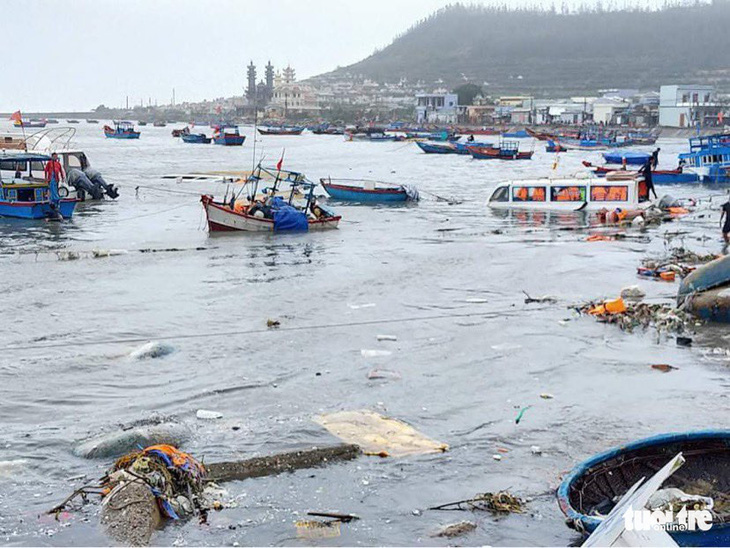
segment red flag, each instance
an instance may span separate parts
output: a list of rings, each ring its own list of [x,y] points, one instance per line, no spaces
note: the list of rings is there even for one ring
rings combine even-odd
[[[719,124],[723,124],[724,120],[724,115],[723,111],[719,111],[721,112],[718,112],[718,120]]]
[[[11,115],[9,119],[13,121],[23,122],[22,121],[21,111],[16,111]]]
[[[278,171],[281,171],[283,163],[284,155],[284,149],[282,152],[282,155],[280,159],[276,165]]]

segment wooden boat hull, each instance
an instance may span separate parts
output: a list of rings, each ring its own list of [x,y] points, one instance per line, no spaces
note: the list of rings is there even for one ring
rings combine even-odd
[[[658,435],[614,448],[593,457],[576,466],[563,481],[557,492],[558,503],[568,525],[585,534],[593,532],[602,520],[590,513],[600,508],[603,515],[608,515],[611,503],[608,493],[617,496],[623,495],[634,483],[643,477],[651,477],[656,470],[678,453],[682,452],[686,461],[680,472],[669,478],[663,485],[670,487],[678,486],[679,481],[706,479],[719,481],[721,486],[728,483],[727,477],[712,478],[712,466],[722,477],[722,471],[727,469],[730,458],[730,430],[706,430],[702,431]],[[716,521],[708,531],[667,531],[679,546],[727,546],[730,542],[730,523]]]
[[[52,211],[50,202],[28,202],[6,201],[0,201],[0,217],[9,217],[27,219],[43,219],[51,216]],[[58,210],[64,219],[68,219],[72,217],[77,201],[74,199],[65,199],[60,201]]]
[[[322,186],[330,197],[335,200],[374,203],[383,203],[404,202],[408,200],[408,196],[405,190],[401,189],[366,189],[361,187],[321,182]]]
[[[210,232],[242,231],[247,232],[270,233],[274,232],[274,220],[256,217],[234,211],[227,207],[213,201],[212,196],[202,195],[201,199],[206,215]],[[337,229],[341,216],[337,216],[318,220],[308,219],[308,230],[314,230]]]
[[[181,134],[180,137],[184,143],[199,144],[210,144],[212,140],[211,138],[206,136],[203,134]]]
[[[242,146],[245,140],[245,136],[241,135],[227,135],[219,137],[214,137],[213,140],[214,144],[218,145],[227,146]]]
[[[276,135],[280,136],[295,135],[301,135],[304,129],[305,128],[286,128],[288,129],[280,128],[262,128],[260,127],[256,130],[262,135]]]
[[[682,184],[695,183],[699,181],[699,177],[694,173],[678,169],[676,170],[660,170],[652,171],[652,180],[654,184]],[[619,171],[620,167],[612,168],[605,166],[593,166],[590,162],[584,161],[582,164],[592,170],[597,177],[604,177],[610,172]]]
[[[697,268],[683,279],[679,288],[677,298],[678,305],[681,305],[685,298],[689,297],[692,293],[698,293],[730,283],[730,255],[728,255],[710,262]]]
[[[489,159],[512,160],[527,160],[531,159],[533,155],[533,151],[523,151],[507,150],[495,147],[476,146],[466,145],[467,149],[474,159]]]
[[[723,323],[730,323],[730,287],[720,287],[695,294],[690,296],[686,301],[685,310],[704,320]]]

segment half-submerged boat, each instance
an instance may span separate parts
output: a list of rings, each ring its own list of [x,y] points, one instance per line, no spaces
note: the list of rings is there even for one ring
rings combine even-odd
[[[187,143],[196,144],[209,144],[212,142],[212,138],[207,136],[203,133],[194,134],[192,133],[184,133],[179,136],[183,142]]]
[[[249,187],[231,195],[230,200],[226,194],[222,201],[215,201],[211,195],[202,195],[201,200],[206,214],[209,231],[284,232],[332,229],[337,228],[341,217],[317,202],[314,193],[315,184],[306,180],[303,174],[295,172],[264,168],[259,165],[245,183]],[[301,189],[307,191],[305,204],[299,205],[293,201]],[[261,189],[262,195],[258,194],[258,188],[265,180],[266,176],[273,179],[272,186]],[[282,191],[278,188],[283,184],[289,184],[287,200],[282,195]],[[236,199],[240,195],[248,197],[243,200]]]
[[[265,126],[257,128],[259,134],[264,135],[301,135],[305,128],[297,126]]]
[[[107,138],[122,139],[139,139],[141,133],[135,130],[133,122],[123,121],[114,121],[114,128],[107,125],[103,126],[104,133]]]
[[[679,154],[679,163],[688,171],[696,174],[702,183],[730,183],[730,134],[726,133],[693,138],[689,139],[691,152]]]
[[[523,151],[520,150],[519,142],[515,141],[503,141],[497,146],[491,145],[467,144],[465,146],[474,159],[490,159],[513,160],[528,160],[532,158],[535,150]]]
[[[417,201],[419,197],[417,189],[411,186],[378,182],[376,181],[344,179],[321,178],[320,183],[329,196],[336,200],[366,203],[387,203],[411,201]]]
[[[650,206],[649,190],[636,172],[610,173],[606,178],[548,178],[510,181],[499,184],[493,192],[488,202],[488,206],[495,209],[525,209],[571,211],[593,211],[621,209],[639,209]]]
[[[681,166],[673,170],[652,170],[652,180],[654,184],[671,184],[694,183],[699,181],[697,174],[685,170]],[[598,177],[606,177],[607,174],[613,172],[621,172],[622,168],[618,166],[613,167],[609,166],[594,166],[591,162],[583,161],[583,165],[590,170]]]
[[[241,135],[237,126],[228,126],[220,125],[215,127],[212,139],[215,145],[232,146],[242,146],[245,140],[245,136]]]
[[[563,481],[557,492],[558,503],[569,526],[584,534],[593,532],[611,512],[620,498],[630,491],[643,478],[650,478],[677,454],[682,453],[684,464],[661,484],[662,489],[654,493],[647,503],[651,506],[658,505],[662,499],[672,500],[675,517],[686,504],[690,511],[697,504],[706,508],[708,504],[707,498],[712,499],[712,525],[707,531],[670,526],[663,528],[679,546],[730,546],[730,474],[730,430],[706,430],[699,431],[659,435],[620,446],[594,456],[575,467]],[[683,503],[677,499],[678,493],[673,488],[692,498]]]
[[[59,220],[71,218],[78,200],[68,198],[68,188],[58,186],[59,199],[52,201],[50,184],[45,182],[42,174],[46,163],[51,160],[50,156],[44,154],[24,153],[0,154],[0,216],[28,219],[47,219]]]

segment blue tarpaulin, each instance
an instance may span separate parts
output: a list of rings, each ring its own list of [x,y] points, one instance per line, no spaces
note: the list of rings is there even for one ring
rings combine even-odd
[[[291,231],[308,231],[308,223],[306,214],[298,210],[278,197],[274,197],[271,201],[271,206],[274,211],[274,232]]]
[[[643,165],[651,158],[651,154],[642,152],[632,151],[613,151],[603,154],[605,161],[612,164],[622,164],[624,157],[628,165]]]

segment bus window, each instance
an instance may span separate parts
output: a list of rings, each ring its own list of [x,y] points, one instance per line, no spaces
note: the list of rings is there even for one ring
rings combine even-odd
[[[597,186],[593,185],[590,190],[590,197],[591,201],[599,202],[602,201],[628,201],[628,186],[601,186],[603,185]]]
[[[521,187],[513,187],[513,201],[536,202],[546,202],[546,188],[541,186],[529,187],[523,186]]]
[[[551,201],[558,201],[581,202],[586,201],[586,186],[568,186],[558,187],[556,186],[551,188]]]
[[[492,202],[507,202],[509,199],[508,187],[503,186],[497,188],[493,193],[489,201]]]

